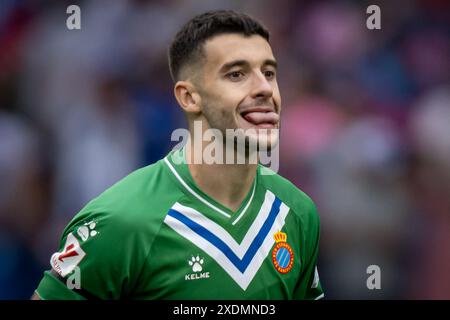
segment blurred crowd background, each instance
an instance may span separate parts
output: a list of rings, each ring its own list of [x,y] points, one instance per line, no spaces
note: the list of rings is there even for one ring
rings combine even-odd
[[[261,20],[271,30],[271,43],[280,66],[278,78],[283,100],[280,164],[280,174],[287,177],[316,201],[321,216],[322,228],[319,268],[322,283],[328,299],[450,299],[450,9],[448,1],[336,1],[238,0],[84,1],[0,0],[0,299],[29,299],[48,266],[50,257],[57,248],[62,230],[72,217],[91,199],[115,182],[137,168],[153,163],[170,151],[174,144],[170,139],[172,131],[186,124],[173,96],[167,61],[167,48],[178,28],[195,14],[212,9],[233,9],[243,11]],[[366,7],[375,3],[381,7],[381,30],[367,30]],[[68,30],[66,7],[78,3],[81,8],[81,30]],[[381,290],[367,290],[368,265],[378,265],[381,270]]]

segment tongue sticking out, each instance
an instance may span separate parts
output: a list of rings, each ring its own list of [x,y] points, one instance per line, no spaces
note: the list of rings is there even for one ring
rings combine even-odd
[[[274,112],[250,112],[243,115],[244,119],[251,123],[255,125],[264,124],[275,124],[278,122],[279,116]]]

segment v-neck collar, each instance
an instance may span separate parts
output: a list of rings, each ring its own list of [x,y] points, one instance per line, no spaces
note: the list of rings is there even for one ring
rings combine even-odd
[[[239,220],[243,217],[248,210],[254,197],[260,172],[259,166],[257,167],[257,171],[254,180],[250,189],[240,206],[235,212],[222,204],[201,190],[197,185],[192,177],[185,159],[185,147],[171,152],[164,158],[164,161],[169,168],[171,172],[182,186],[185,192],[194,197],[199,201],[210,208],[214,211],[227,219],[232,221],[232,225],[237,224]]]

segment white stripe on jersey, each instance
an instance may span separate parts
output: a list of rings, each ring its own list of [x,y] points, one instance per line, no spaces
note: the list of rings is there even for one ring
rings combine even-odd
[[[193,190],[188,185],[178,173],[170,162],[167,157],[163,159],[171,171],[180,183],[195,197],[203,203],[208,206],[212,209],[230,219],[231,215],[211,203]],[[255,192],[257,183],[256,176],[253,185],[252,193],[247,203],[242,211],[237,218],[233,221],[232,225],[235,225],[243,216],[249,207],[252,202]]]
[[[238,266],[230,260],[228,256],[222,250],[199,233],[192,229],[180,220],[168,214],[165,219],[165,223],[182,236],[204,251],[220,265],[234,280],[244,291],[246,289],[263,263],[275,241],[273,237],[274,233],[281,230],[284,225],[289,209],[282,201],[274,221],[269,230],[263,237],[256,251],[243,271],[239,270]],[[258,214],[239,245],[230,234],[225,229],[196,210],[177,203],[172,207],[173,210],[205,229],[223,242],[241,261],[247,252],[268,218],[276,198],[272,192],[267,191],[265,195],[265,199]]]

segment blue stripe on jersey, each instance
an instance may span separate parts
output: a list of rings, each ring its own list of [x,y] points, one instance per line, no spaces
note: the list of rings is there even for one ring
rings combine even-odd
[[[225,254],[225,255],[236,267],[242,274],[247,268],[256,253],[266,238],[280,210],[281,200],[277,198],[275,198],[269,214],[254,240],[252,242],[244,256],[241,260],[226,243],[214,234],[204,227],[195,222],[176,210],[170,209],[168,215],[178,220],[209,242]]]

